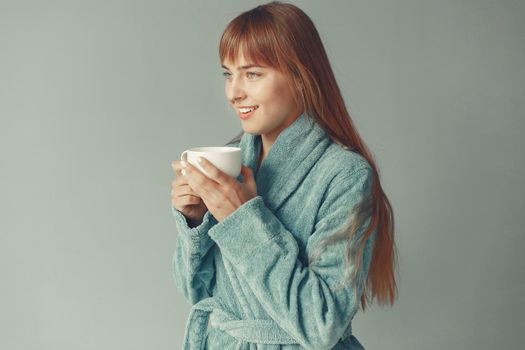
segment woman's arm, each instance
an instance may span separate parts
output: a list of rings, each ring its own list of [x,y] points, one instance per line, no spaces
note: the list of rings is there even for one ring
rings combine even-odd
[[[172,262],[172,271],[177,287],[190,303],[194,304],[200,300],[212,295],[213,285],[215,282],[215,267],[213,261],[213,251],[212,247],[215,243],[210,238],[208,234],[209,229],[218,222],[209,211],[204,215],[202,223],[195,227],[190,227],[184,215],[179,211],[172,207],[172,211],[175,219],[178,232],[175,251]]]
[[[261,196],[257,196],[244,204],[228,217],[210,229],[209,235],[217,244],[224,258],[230,260],[234,265],[239,276],[246,281],[271,318],[303,347],[307,349],[328,349],[333,347],[341,337],[358,308],[358,302],[362,292],[362,283],[357,283],[359,290],[355,291],[352,283],[341,289],[335,290],[345,274],[345,243],[341,242],[328,247],[313,266],[306,266],[298,259],[299,249],[295,238],[265,204]],[[335,177],[330,185],[325,199],[318,212],[318,219],[307,246],[307,251],[313,247],[313,243],[327,237],[349,220],[351,210],[365,197],[370,195],[371,170],[366,167],[349,174],[340,174]],[[359,279],[363,281],[368,272],[373,236],[372,236],[363,255],[364,259]],[[368,218],[356,233],[361,236],[370,221]]]

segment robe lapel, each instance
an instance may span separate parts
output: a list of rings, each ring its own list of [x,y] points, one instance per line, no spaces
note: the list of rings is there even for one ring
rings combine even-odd
[[[261,136],[244,133],[239,144],[242,150],[242,163],[251,168],[255,175],[258,195],[263,197],[266,205],[275,212],[280,206],[297,188],[310,170],[317,162],[331,142],[329,136],[314,119],[303,113],[294,122],[281,132],[260,165],[258,172],[256,173],[258,159],[261,151],[262,143]]]

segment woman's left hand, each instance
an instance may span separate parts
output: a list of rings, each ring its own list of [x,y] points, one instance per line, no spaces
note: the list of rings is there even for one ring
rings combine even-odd
[[[243,179],[243,184],[236,179],[218,169],[210,162],[206,158],[202,158],[201,167],[211,176],[208,177],[188,162],[183,162],[183,176],[187,176],[188,184],[193,191],[197,193],[213,216],[220,222],[221,222],[244,203],[257,196],[256,182],[251,168],[241,165],[241,172]]]

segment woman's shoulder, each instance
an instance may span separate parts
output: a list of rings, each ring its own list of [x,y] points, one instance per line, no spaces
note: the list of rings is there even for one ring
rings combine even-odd
[[[368,161],[361,154],[354,150],[348,149],[347,147],[332,141],[325,151],[323,155],[319,160],[317,166],[318,170],[324,172],[327,178],[332,178],[336,176],[344,176],[342,177],[350,176],[359,171],[365,170],[370,172],[372,168]]]

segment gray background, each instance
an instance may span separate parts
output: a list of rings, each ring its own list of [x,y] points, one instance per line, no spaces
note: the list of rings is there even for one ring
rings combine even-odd
[[[190,307],[173,283],[170,267],[177,232],[170,211],[170,184],[174,177],[170,164],[187,147],[225,143],[242,129],[225,98],[217,50],[219,37],[226,24],[239,13],[263,2],[253,1],[0,1],[0,260],[0,349],[179,349]],[[399,252],[399,301],[391,308],[372,307],[354,318],[354,333],[367,349],[519,349],[525,340],[525,274],[523,214],[525,207],[524,117],[525,75],[525,5],[523,1],[295,1],[313,20],[319,30],[354,122],[377,159],[384,187],[395,209],[396,239]]]

